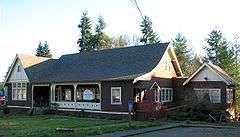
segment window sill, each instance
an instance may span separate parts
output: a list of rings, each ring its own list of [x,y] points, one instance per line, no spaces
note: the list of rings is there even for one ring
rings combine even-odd
[[[122,103],[111,103],[111,105],[122,105]]]

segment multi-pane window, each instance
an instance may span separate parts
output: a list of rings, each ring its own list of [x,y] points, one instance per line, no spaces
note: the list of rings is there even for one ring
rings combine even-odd
[[[157,102],[161,102],[159,101],[164,102],[171,102],[173,99],[173,89],[171,88],[161,88],[161,90],[156,90],[155,93],[155,101]]]
[[[111,90],[111,104],[121,104],[121,87],[112,87]]]
[[[233,90],[231,89],[227,89],[227,103],[232,103],[233,101]]]
[[[216,88],[210,89],[205,88],[201,89],[194,89],[195,92],[199,100],[203,99],[205,94],[208,94],[210,99],[211,103],[221,103],[221,89],[214,89]]]
[[[26,83],[12,83],[12,99],[15,100],[26,100],[27,88],[27,87]]]

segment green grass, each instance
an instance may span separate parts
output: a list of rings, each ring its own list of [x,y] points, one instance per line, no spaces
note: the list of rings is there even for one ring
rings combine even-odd
[[[163,123],[159,121],[133,121],[131,127],[129,127],[129,123],[127,121],[121,120],[93,119],[95,118],[84,118],[68,116],[50,115],[44,115],[30,116],[18,115],[4,116],[0,115],[0,136],[13,137],[29,136],[40,137],[69,137],[93,135],[101,134],[110,132],[141,128],[159,125]],[[55,129],[59,127],[62,128],[70,128],[74,129],[74,132],[62,133],[56,132]]]

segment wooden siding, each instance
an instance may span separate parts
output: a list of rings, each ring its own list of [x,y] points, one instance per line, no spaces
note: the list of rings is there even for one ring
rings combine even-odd
[[[108,82],[101,82],[101,109],[102,111],[117,112],[128,112],[128,100],[131,98],[133,98],[133,83],[130,81],[110,81]],[[121,87],[121,100],[122,104],[117,105],[112,105],[111,102],[111,87]]]
[[[194,92],[194,88],[216,88],[221,89],[221,103],[213,104],[211,105],[217,110],[225,110],[227,109],[226,96],[226,84],[224,82],[220,81],[193,81],[189,83],[188,83],[185,88],[186,92],[186,94],[183,96],[189,96],[189,94],[187,94],[187,92],[193,93]]]
[[[177,77],[177,74],[173,64],[173,60],[171,59],[170,54],[167,49],[159,63],[157,64],[155,68],[153,68],[153,70],[148,73],[145,74],[141,76],[134,79],[134,83],[140,80],[150,80],[156,77],[161,78],[165,78],[170,79],[174,77]],[[165,69],[165,64],[166,60],[168,62],[170,69],[168,70]]]
[[[22,65],[21,66],[21,61],[20,63],[19,58],[15,63],[15,64],[9,77],[8,82],[24,82],[22,81],[26,82],[29,82],[28,78]],[[20,66],[20,72],[18,72],[18,66]]]
[[[176,77],[177,75],[175,69],[173,65],[172,59],[170,57],[169,52],[165,52],[165,53],[162,58],[158,65],[154,68],[153,77],[169,78]],[[165,62],[168,62],[169,64],[170,70],[166,70],[165,67]]]
[[[207,79],[207,81],[222,81],[222,79],[217,73],[212,70],[211,71],[208,67],[204,67],[191,81],[206,81],[206,77]]]

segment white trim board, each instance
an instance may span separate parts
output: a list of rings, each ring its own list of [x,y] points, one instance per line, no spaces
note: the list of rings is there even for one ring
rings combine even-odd
[[[120,114],[124,115],[128,115],[130,113],[126,112],[114,112],[100,111],[88,110],[84,110],[85,112],[96,113],[110,114],[117,114],[122,115]],[[82,110],[70,109],[58,109],[56,110],[64,111],[68,111],[73,112],[80,111]]]
[[[7,107],[12,108],[21,108],[30,109],[32,107],[22,106],[17,106],[7,105]]]

